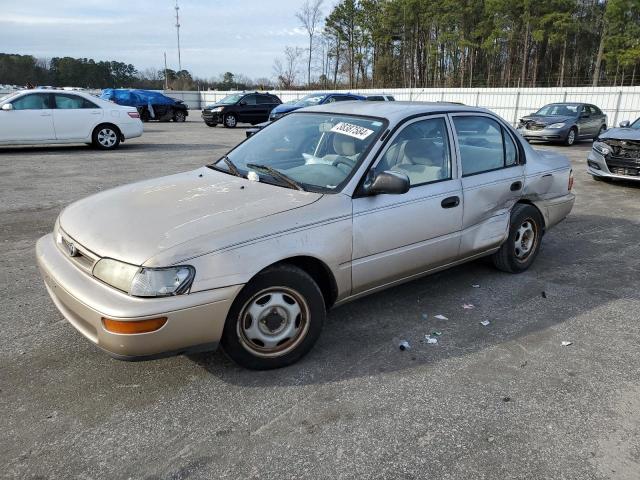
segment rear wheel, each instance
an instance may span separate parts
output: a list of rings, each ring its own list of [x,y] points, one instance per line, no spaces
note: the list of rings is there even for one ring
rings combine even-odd
[[[507,240],[504,242],[499,251],[492,256],[493,263],[498,269],[512,273],[521,273],[528,269],[535,259],[538,254],[543,232],[543,219],[539,212],[535,207],[525,204],[516,204],[513,209],[511,215],[509,234]]]
[[[105,150],[115,149],[119,146],[121,138],[121,134],[118,128],[113,125],[107,124],[105,125],[100,125],[94,129],[92,136],[92,143],[97,148]]]
[[[239,365],[246,368],[260,370],[279,368],[295,363],[311,349],[319,337],[326,313],[323,295],[315,281],[304,271],[296,267],[288,265],[280,265],[261,272],[245,286],[234,302],[227,317],[221,343],[226,354]]]

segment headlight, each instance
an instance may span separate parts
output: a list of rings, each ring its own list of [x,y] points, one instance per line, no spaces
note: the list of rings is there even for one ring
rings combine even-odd
[[[131,288],[133,280],[140,269],[140,267],[132,265],[112,259],[105,258],[98,261],[93,269],[93,275],[104,282],[120,290],[128,293]]]
[[[607,154],[611,153],[611,148],[606,144],[605,143],[596,141],[593,145],[593,149],[597,152],[604,156],[609,155]]]
[[[185,293],[190,287],[195,275],[195,269],[190,266],[182,266],[156,269],[140,267],[111,259],[102,259],[94,266],[93,275],[104,282],[116,288],[133,296],[144,297],[155,297],[176,295]]]
[[[222,112],[224,109],[224,107],[216,107],[210,110],[213,112]]]
[[[143,268],[136,274],[131,285],[130,293],[132,296],[147,297],[153,297],[177,295],[184,293],[188,290],[193,280],[196,271],[190,266],[179,266],[177,267],[163,268],[159,269]]]
[[[565,123],[556,123],[549,125],[545,128],[554,129],[559,129],[564,127],[565,125]]]

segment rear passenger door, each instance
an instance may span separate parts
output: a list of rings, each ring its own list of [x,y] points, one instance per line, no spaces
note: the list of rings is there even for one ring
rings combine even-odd
[[[101,121],[104,111],[92,102],[78,95],[63,93],[54,93],[54,105],[53,116],[57,140],[73,140],[88,139],[90,136],[94,127]]]
[[[353,249],[352,276],[353,294],[360,293],[419,274],[454,261],[458,256],[463,207],[462,190],[456,166],[451,130],[446,116],[440,115],[412,121],[395,133],[368,174],[373,175],[379,172],[388,170],[408,175],[411,187],[407,193],[398,195],[353,196]]]
[[[273,100],[270,96],[266,95],[257,95],[256,117],[253,122],[260,123],[267,121],[272,108],[274,109]]]
[[[511,209],[520,198],[524,187],[524,161],[517,146],[517,141],[505,125],[492,116],[483,114],[462,114],[450,114],[456,134],[456,145],[462,173],[462,186],[465,206],[462,221],[462,230],[460,252],[462,258],[472,256],[499,246],[507,235]]]

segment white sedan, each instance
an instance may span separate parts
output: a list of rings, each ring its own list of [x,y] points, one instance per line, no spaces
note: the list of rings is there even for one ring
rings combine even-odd
[[[113,149],[127,139],[142,136],[143,126],[136,108],[117,105],[83,92],[72,92],[55,90],[35,89],[16,92],[0,98],[0,145],[66,144],[71,143],[87,143],[101,149]]]

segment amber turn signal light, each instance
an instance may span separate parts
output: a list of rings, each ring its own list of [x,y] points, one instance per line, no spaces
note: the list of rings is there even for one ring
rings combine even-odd
[[[136,334],[152,332],[161,328],[167,321],[167,317],[162,317],[136,321],[124,321],[111,319],[103,317],[102,321],[105,329],[110,332],[120,334]]]

